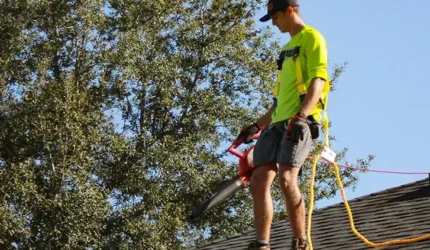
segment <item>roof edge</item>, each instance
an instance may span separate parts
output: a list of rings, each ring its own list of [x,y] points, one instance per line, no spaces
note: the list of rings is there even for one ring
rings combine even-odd
[[[380,195],[395,191],[406,187],[414,186],[414,185],[428,181],[430,186],[430,175],[429,173],[429,177],[411,182],[410,182],[396,186],[378,191],[364,195],[351,199],[347,199],[348,203],[353,202],[359,201],[364,199]],[[344,204],[343,199],[341,202],[327,206],[318,209],[314,209],[314,213],[322,212],[330,208],[342,206],[344,206]]]

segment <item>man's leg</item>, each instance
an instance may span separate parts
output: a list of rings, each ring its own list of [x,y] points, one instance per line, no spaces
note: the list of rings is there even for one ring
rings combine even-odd
[[[304,139],[294,143],[286,139],[286,130],[282,139],[279,157],[279,175],[280,187],[283,193],[285,199],[287,212],[291,228],[293,232],[293,249],[307,249],[306,232],[305,206],[298,183],[298,176],[299,172],[310,152],[312,144],[310,129],[308,127],[304,134]]]
[[[271,185],[276,174],[277,167],[275,163],[272,165],[265,165],[257,167],[254,171],[251,177],[250,184],[253,200],[254,216],[254,220],[256,232],[256,236],[258,241],[265,241],[269,242],[271,225],[273,217],[273,206],[272,199],[270,191]]]
[[[306,236],[305,213],[305,207],[304,202],[302,198],[301,192],[299,188],[297,179],[300,168],[282,165],[280,165],[279,171],[279,175],[280,187],[283,193],[285,199],[287,212],[291,227],[295,238],[303,238]]]
[[[256,232],[256,238],[257,242],[251,242],[247,249],[269,249],[270,232],[273,215],[273,207],[272,198],[270,192],[270,188],[277,171],[277,157],[280,145],[283,135],[280,131],[273,127],[266,127],[261,133],[259,138],[255,146],[253,154],[254,169],[250,181],[250,186],[253,200],[254,216],[254,221]]]

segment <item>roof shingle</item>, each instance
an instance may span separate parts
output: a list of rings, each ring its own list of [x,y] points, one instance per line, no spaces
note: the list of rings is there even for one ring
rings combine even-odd
[[[348,201],[352,212],[356,229],[371,242],[378,243],[398,239],[413,238],[425,235],[430,233],[430,190],[429,177],[425,179],[385,190]],[[312,230],[311,235],[314,250],[361,250],[374,249],[366,244],[353,233],[350,227],[348,216],[343,202],[320,209],[314,210],[312,217]],[[255,238],[254,229],[202,246],[198,246],[191,249],[212,250],[244,250],[249,242]],[[290,249],[290,239],[292,234],[288,221],[285,220],[272,224],[271,235],[272,250]],[[430,239],[421,242],[383,247],[376,249],[391,250],[413,250],[430,249]]]

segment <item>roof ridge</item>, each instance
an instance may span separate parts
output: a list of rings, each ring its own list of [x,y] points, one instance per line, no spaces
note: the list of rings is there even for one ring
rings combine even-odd
[[[239,232],[230,236],[223,237],[218,239],[209,241],[201,245],[197,245],[190,248],[190,250],[201,249],[199,248],[205,247],[212,244],[222,242],[226,240],[230,239],[244,235],[246,235],[255,231],[254,227],[251,226],[249,229],[241,232]]]

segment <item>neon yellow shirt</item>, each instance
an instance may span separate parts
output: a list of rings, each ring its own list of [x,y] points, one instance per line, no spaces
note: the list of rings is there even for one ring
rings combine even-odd
[[[281,50],[293,50],[300,46],[299,53],[301,64],[303,78],[306,88],[308,88],[312,79],[318,77],[329,81],[328,70],[327,72],[328,56],[326,41],[320,32],[310,26],[306,25],[298,34],[294,35],[291,39]],[[274,93],[277,97],[277,105],[276,109],[272,115],[272,123],[289,119],[299,111],[301,105],[298,93],[296,81],[296,73],[295,62],[292,56],[286,56],[282,65],[281,80],[275,85]],[[312,114],[316,120],[321,120],[321,109],[315,113]]]

